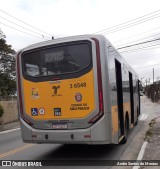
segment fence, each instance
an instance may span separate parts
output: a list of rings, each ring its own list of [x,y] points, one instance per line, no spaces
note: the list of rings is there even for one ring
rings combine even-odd
[[[160,99],[160,81],[157,81],[159,82],[155,82],[154,84],[149,85],[145,87],[145,92],[148,97],[154,102],[158,102]]]
[[[0,96],[0,101],[10,101],[17,100],[17,96]]]
[[[0,119],[0,120],[3,124],[12,122],[18,120],[18,114],[17,105],[17,101],[15,100],[11,101],[0,101],[0,105],[2,106],[4,110],[4,114]]]

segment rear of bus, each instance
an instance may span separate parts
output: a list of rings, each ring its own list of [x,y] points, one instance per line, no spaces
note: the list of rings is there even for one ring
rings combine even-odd
[[[102,75],[101,70],[101,59],[100,54],[101,52],[99,40],[95,38],[87,37],[80,38],[68,38],[41,43],[26,48],[17,54],[17,82],[19,101],[19,111],[21,123],[22,138],[24,142],[41,143],[61,143],[66,144],[70,143],[99,144],[110,143],[109,127],[109,123],[107,123],[108,118],[105,114],[103,99]]]

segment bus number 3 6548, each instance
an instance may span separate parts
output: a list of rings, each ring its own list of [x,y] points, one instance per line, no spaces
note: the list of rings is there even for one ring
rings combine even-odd
[[[86,82],[82,82],[84,83],[78,83],[70,84],[70,88],[79,88],[86,87]]]

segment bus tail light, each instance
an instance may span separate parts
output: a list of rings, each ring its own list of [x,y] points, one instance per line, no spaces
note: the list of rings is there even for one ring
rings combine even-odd
[[[21,83],[20,68],[20,59],[19,61],[20,56],[20,52],[19,52],[16,57],[17,59],[16,65],[17,71],[17,83],[18,97],[19,107],[19,111],[20,115],[25,122],[32,126],[33,124],[33,123],[29,121],[29,120],[25,118],[23,112],[24,112],[22,100],[22,90]]]
[[[84,135],[84,138],[91,138],[91,135]]]
[[[97,116],[95,116],[87,123],[94,123],[100,119],[104,114],[103,100],[103,96],[102,83],[102,79],[101,68],[100,53],[99,42],[96,38],[92,38],[93,41],[94,39],[96,46],[96,53],[97,67],[97,71],[98,83],[98,87],[99,103],[99,112],[95,115]]]

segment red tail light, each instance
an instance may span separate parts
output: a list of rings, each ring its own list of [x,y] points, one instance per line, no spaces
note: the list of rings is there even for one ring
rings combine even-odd
[[[91,135],[84,135],[84,138],[91,138]]]
[[[99,105],[100,111],[103,111],[103,100],[102,91],[99,91],[99,101],[100,107]]]
[[[21,83],[20,68],[20,58],[19,60],[20,56],[20,52],[19,52],[16,57],[17,59],[16,67],[17,69],[17,83],[18,97],[19,107],[19,111],[20,115],[24,121],[30,125],[33,125],[33,123],[32,123],[27,119],[24,117],[24,112],[22,100],[22,90]]]
[[[98,87],[99,103],[99,110],[98,114],[95,114],[97,115],[93,117],[88,123],[94,123],[100,119],[104,114],[103,99],[103,95],[102,84],[102,80],[101,67],[100,54],[99,41],[95,38],[91,38],[95,41],[96,47],[96,53],[97,67],[97,71],[98,83]]]

